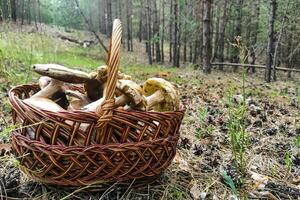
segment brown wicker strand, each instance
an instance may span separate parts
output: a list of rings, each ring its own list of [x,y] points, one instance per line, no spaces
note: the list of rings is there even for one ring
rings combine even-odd
[[[105,93],[104,95],[105,99],[103,103],[97,107],[96,112],[96,113],[99,117],[99,119],[97,123],[97,126],[99,130],[97,134],[97,142],[103,144],[105,141],[107,129],[107,123],[112,120],[113,115],[114,103],[115,103],[114,99],[114,95],[116,87],[117,79],[118,69],[120,58],[120,49],[121,45],[122,29],[121,22],[119,19],[115,19],[113,24],[113,28],[110,48],[108,61],[107,66],[108,64],[108,77],[106,87],[104,91]]]

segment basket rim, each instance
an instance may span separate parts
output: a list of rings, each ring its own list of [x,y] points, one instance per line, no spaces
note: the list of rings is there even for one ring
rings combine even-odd
[[[36,88],[40,89],[38,84],[33,84],[23,84],[15,86],[9,90],[8,95],[9,101],[11,105],[12,108],[14,108],[14,103],[11,102],[19,103],[17,104],[21,103],[25,106],[26,106],[32,109],[33,110],[40,111],[51,114],[51,115],[60,116],[60,114],[65,115],[71,114],[76,116],[77,115],[88,114],[93,115],[99,117],[95,114],[97,113],[92,111],[74,110],[72,111],[68,110],[56,112],[54,112],[38,108],[30,105],[24,102],[23,99],[18,98],[15,94],[15,90],[18,90],[22,88],[23,87],[29,87]],[[181,102],[180,105],[179,110],[173,111],[161,111],[163,112],[153,111],[133,110],[123,110],[115,108],[113,111],[121,112],[134,113],[143,113],[164,114],[175,113],[179,112],[184,113],[186,109],[184,105]]]

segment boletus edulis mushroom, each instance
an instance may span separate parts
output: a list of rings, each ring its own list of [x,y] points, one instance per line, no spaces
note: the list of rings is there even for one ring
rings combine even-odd
[[[161,112],[166,111],[174,111],[179,109],[179,94],[174,85],[164,79],[160,78],[150,78],[145,82],[143,86],[143,90],[147,100],[147,110],[152,110]]]

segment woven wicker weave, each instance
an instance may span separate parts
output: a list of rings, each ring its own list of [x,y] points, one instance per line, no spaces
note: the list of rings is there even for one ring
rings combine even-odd
[[[169,166],[176,153],[176,147],[179,136],[179,129],[184,113],[183,109],[172,112],[161,112],[127,111],[113,108],[114,103],[113,96],[116,85],[121,39],[121,24],[119,20],[114,21],[108,64],[109,68],[108,72],[109,76],[105,94],[106,100],[103,105],[98,107],[96,113],[80,111],[50,112],[32,107],[22,101],[40,90],[37,85],[24,85],[13,88],[9,93],[9,98],[13,111],[13,119],[15,123],[21,124],[23,128],[17,130],[12,133],[13,150],[20,161],[23,171],[36,180],[41,182],[60,185],[75,186],[116,181],[123,181],[157,176]]]

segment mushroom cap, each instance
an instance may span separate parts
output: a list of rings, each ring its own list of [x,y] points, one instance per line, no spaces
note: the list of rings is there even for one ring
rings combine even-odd
[[[62,81],[72,83],[84,83],[92,79],[92,78],[89,74],[82,71],[77,70],[68,68],[64,66],[56,64],[34,64],[32,68],[33,68],[33,70],[41,75],[46,76]]]
[[[163,96],[164,96],[164,101],[158,104],[153,107],[153,110],[158,111],[171,111],[178,110],[179,108],[179,93],[176,89],[176,86],[162,78],[149,78],[148,80],[144,82],[143,89],[145,96],[149,96],[153,94],[157,91],[159,90],[161,91]]]
[[[121,94],[119,93],[126,95],[126,96],[130,101],[130,103],[132,103],[134,107],[144,108],[146,105],[146,100],[144,96],[143,95],[143,90],[138,84],[131,80],[118,80],[117,85],[117,94]]]
[[[103,65],[98,67],[97,72],[91,73],[94,77],[96,73],[97,74],[96,77],[99,81],[105,82],[107,78],[107,73],[108,69],[107,65]],[[120,72],[119,70],[118,72],[118,79],[128,80],[132,80],[131,76],[125,74]]]
[[[45,88],[49,83],[50,85],[51,79],[52,78],[45,76],[41,76],[38,81],[38,83],[41,89]]]

